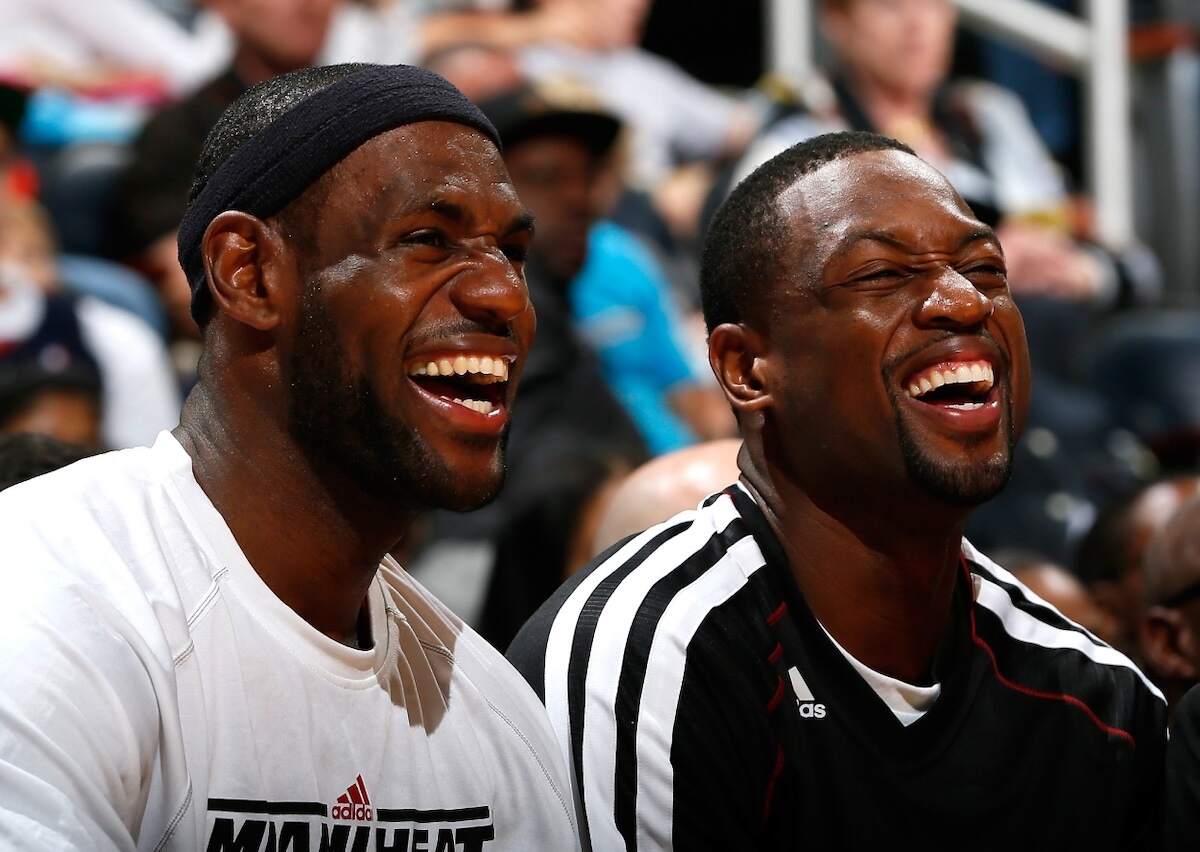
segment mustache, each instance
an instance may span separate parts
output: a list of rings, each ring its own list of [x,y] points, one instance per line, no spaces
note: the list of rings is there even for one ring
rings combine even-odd
[[[416,347],[446,339],[469,335],[479,335],[495,337],[507,340],[513,340],[514,336],[511,324],[507,324],[502,328],[490,327],[464,319],[456,319],[442,321],[422,331],[419,336],[410,341],[410,346]]]

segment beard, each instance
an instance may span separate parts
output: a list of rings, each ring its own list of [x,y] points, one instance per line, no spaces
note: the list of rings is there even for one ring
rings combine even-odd
[[[986,458],[978,461],[952,462],[930,452],[920,444],[904,420],[899,402],[893,394],[892,401],[898,438],[903,460],[909,477],[934,496],[952,505],[965,506],[976,506],[990,499],[1003,489],[1010,476],[1016,438],[1010,398],[1004,394],[1004,413],[1001,425],[1006,438],[1004,447]]]
[[[377,389],[363,372],[354,372],[328,312],[306,292],[293,353],[288,362],[290,385],[288,421],[290,435],[297,441],[316,470],[346,478],[375,498],[416,510],[437,508],[463,512],[482,506],[496,495],[503,481],[503,466],[497,458],[495,474],[477,470],[469,477],[451,467],[407,422],[388,414]],[[507,431],[497,451],[502,459]]]

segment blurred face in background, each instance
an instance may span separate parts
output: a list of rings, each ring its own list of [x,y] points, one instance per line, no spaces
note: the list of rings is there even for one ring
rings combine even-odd
[[[8,202],[0,201],[0,264],[10,277],[33,285],[44,293],[57,289],[56,247],[49,229],[49,223],[40,209],[26,202]]]
[[[824,15],[824,33],[836,50],[846,71],[853,78],[905,97],[925,97],[931,95],[948,73],[952,57],[956,13],[950,0],[827,0]]]
[[[537,230],[532,252],[539,264],[557,281],[570,280],[579,272],[586,258],[588,231],[595,220],[601,215],[607,195],[607,160],[593,153],[584,142],[567,136],[544,136],[522,140],[505,151],[505,161],[519,196],[535,215]]]
[[[45,435],[66,443],[84,447],[101,447],[101,414],[98,396],[87,391],[70,388],[47,387],[30,395],[17,411],[0,423],[0,433],[13,434],[27,433]]]
[[[333,14],[341,0],[208,0],[208,6],[222,17],[235,35],[240,49],[249,50],[278,74],[312,65],[324,44]]]

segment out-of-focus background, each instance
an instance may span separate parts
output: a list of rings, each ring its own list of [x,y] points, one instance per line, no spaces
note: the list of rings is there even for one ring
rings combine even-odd
[[[1200,485],[1200,4],[1186,0],[344,0],[3,0],[0,20],[0,487],[97,451],[143,445],[174,423],[194,376],[200,346],[174,238],[203,138],[222,110],[250,85],[303,66],[350,61],[422,63],[447,77],[483,106],[505,136],[507,165],[540,227],[528,273],[540,330],[515,414],[509,481],[497,503],[466,518],[430,515],[398,550],[412,571],[500,646],[564,577],[617,537],[733,479],[734,424],[708,370],[696,283],[705,224],[736,182],[783,148],[815,134],[845,128],[874,129],[903,140],[945,173],[978,214],[1000,230],[1034,354],[1035,386],[1031,416],[1010,487],[971,521],[970,537],[1086,625],[1145,662],[1162,680],[1200,679],[1198,556],[1153,542]],[[631,481],[632,470],[663,456]]]

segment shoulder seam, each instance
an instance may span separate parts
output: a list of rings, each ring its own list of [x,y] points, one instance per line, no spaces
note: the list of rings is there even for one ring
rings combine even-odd
[[[568,819],[574,833],[578,834],[578,828],[576,824],[575,817],[563,794],[545,765],[540,755],[524,733],[490,698],[484,696],[486,702],[489,707],[513,732],[520,739],[536,762],[548,785],[554,793]]]

